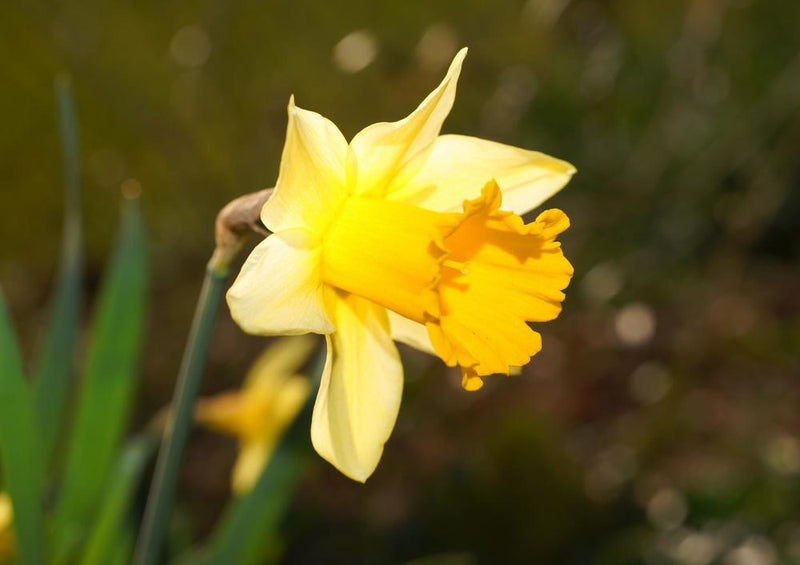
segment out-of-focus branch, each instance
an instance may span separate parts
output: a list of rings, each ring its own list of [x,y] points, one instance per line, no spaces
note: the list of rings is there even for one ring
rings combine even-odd
[[[268,188],[259,191],[243,195],[228,203],[217,215],[215,227],[215,237],[216,247],[209,264],[210,268],[218,272],[226,271],[249,233],[254,232],[267,236],[269,232],[260,221],[260,213],[264,204],[272,194],[274,188]]]

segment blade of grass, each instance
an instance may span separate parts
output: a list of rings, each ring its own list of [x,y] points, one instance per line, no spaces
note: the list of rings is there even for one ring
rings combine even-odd
[[[14,512],[14,526],[21,563],[33,565],[44,564],[45,558],[44,532],[41,499],[43,484],[43,470],[38,432],[30,390],[24,375],[16,339],[2,293],[0,293],[0,460],[6,489],[11,499]]]
[[[79,319],[82,302],[83,258],[80,199],[80,153],[77,120],[74,101],[68,77],[61,76],[56,79],[55,91],[59,117],[64,179],[64,220],[61,247],[60,265],[46,329],[34,372],[34,397],[42,440],[42,448],[45,465],[50,459],[60,430],[73,376],[75,351],[78,338]]]
[[[86,565],[105,565],[111,562],[118,551],[119,545],[130,540],[130,532],[124,529],[126,518],[130,517],[132,499],[147,463],[154,451],[157,438],[152,435],[142,435],[129,442],[124,449],[116,465],[115,470],[110,479],[110,483],[104,494],[102,506],[98,514],[97,520],[89,537],[81,564]]]
[[[146,288],[146,265],[144,231],[138,199],[126,202],[119,235],[96,308],[83,381],[76,409],[54,521],[55,551],[56,562],[72,557],[77,545],[85,534],[120,447],[133,397],[135,377],[142,338]]]

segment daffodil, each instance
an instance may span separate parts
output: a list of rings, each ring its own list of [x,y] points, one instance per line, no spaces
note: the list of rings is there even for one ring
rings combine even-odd
[[[4,492],[0,492],[0,563],[4,563],[14,555],[14,541],[11,530],[13,518],[13,513],[11,501],[8,495]]]
[[[465,389],[478,389],[485,375],[509,372],[512,367],[524,365],[541,347],[541,337],[526,324],[556,318],[573,271],[555,237],[570,224],[560,210],[546,210],[528,225],[519,216],[542,203],[566,184],[576,169],[568,163],[540,153],[467,136],[438,134],[453,103],[466,48],[458,52],[441,84],[405,120],[369,125],[348,143],[334,124],[317,113],[298,108],[291,98],[286,138],[275,192],[262,208],[261,219],[271,234],[253,250],[227,295],[233,317],[245,331],[257,334],[326,334],[328,352],[312,419],[312,441],[318,453],[351,478],[364,482],[375,469],[399,412],[404,373],[394,339],[438,355],[447,365],[461,367]]]
[[[232,490],[238,494],[249,491],[258,479],[283,432],[294,419],[309,396],[311,387],[309,379],[296,373],[306,361],[315,344],[311,336],[295,336],[276,342],[263,353],[248,372],[241,391],[224,393],[214,397],[199,400],[195,408],[195,417],[197,421],[213,429],[236,437],[240,445],[240,451],[232,473]]]

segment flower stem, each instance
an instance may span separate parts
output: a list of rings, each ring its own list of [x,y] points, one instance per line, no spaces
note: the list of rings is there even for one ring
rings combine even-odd
[[[152,487],[148,497],[142,526],[137,543],[134,559],[134,565],[155,565],[158,561],[163,540],[172,510],[181,460],[193,418],[193,409],[207,358],[209,345],[218,309],[223,293],[228,271],[227,266],[212,261],[207,270],[179,373],[173,400],[174,409],[167,427],[166,435],[157,460]]]

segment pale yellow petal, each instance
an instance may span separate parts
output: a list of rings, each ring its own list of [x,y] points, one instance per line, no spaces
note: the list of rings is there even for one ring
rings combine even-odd
[[[503,208],[520,215],[538,206],[566,185],[576,170],[571,164],[544,154],[473,137],[457,135],[444,135],[437,139],[423,167],[410,182],[391,194],[391,198],[403,201],[436,211],[459,211],[465,200],[473,199],[480,195],[482,187],[490,180],[495,179],[502,192]]]
[[[432,144],[439,134],[441,127],[453,104],[462,63],[467,51],[465,47],[455,57],[444,79],[409,116],[397,122],[373,124],[358,133],[351,142],[348,157],[348,182],[353,192],[357,194],[383,195],[403,185],[423,164]]]
[[[432,355],[436,355],[430,340],[427,328],[422,324],[400,315],[390,310],[388,312],[391,329],[391,334],[393,339]]]
[[[274,442],[252,441],[242,445],[233,469],[231,479],[231,484],[233,492],[239,495],[243,494],[251,490],[259,478],[265,467],[266,463],[274,448]]]
[[[314,410],[311,431],[313,445],[319,454],[350,478],[363,482],[371,475],[378,463],[396,420],[402,395],[403,373],[399,355],[391,338],[385,309],[361,298],[351,295],[346,298],[338,298],[334,301],[337,331],[327,338],[328,353]]]
[[[270,235],[253,250],[227,294],[227,299],[233,318],[245,332],[262,335],[316,333],[329,333],[335,329],[326,312],[323,295],[323,285],[320,275],[320,259],[321,249],[315,237],[302,230],[291,230]]]
[[[314,337],[307,335],[279,338],[266,348],[253,365],[245,378],[243,389],[272,389],[277,384],[283,383],[288,377],[296,373],[304,365],[317,343]]]
[[[261,217],[264,224],[272,232],[301,228],[320,234],[334,215],[338,205],[345,196],[345,168],[347,149],[347,142],[336,126],[330,121],[316,113],[295,107],[293,97],[288,106],[289,117],[284,148],[280,164],[279,177],[272,196],[263,207]]]

